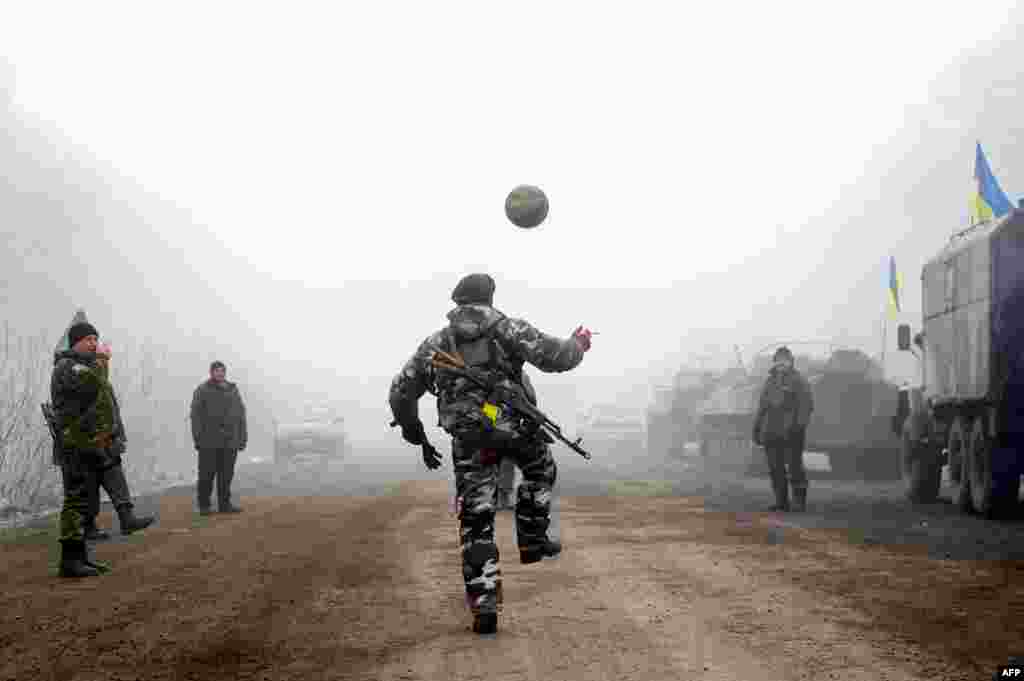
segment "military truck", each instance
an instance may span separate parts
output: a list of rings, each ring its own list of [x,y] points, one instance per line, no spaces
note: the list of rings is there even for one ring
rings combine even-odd
[[[815,406],[807,431],[806,450],[826,454],[834,477],[863,479],[900,479],[900,469],[897,463],[900,441],[891,430],[891,420],[898,403],[898,386],[883,379],[881,367],[862,351],[832,343],[811,341],[774,344],[756,354],[751,370],[733,369],[720,379],[719,386],[699,407],[699,433],[702,456],[717,458],[720,468],[759,474],[767,472],[766,463],[761,449],[752,445],[752,433],[760,392],[771,364],[768,352],[779,345],[797,346],[802,345],[820,346],[827,351],[827,358],[817,358],[808,354],[796,354],[796,364],[810,384]]]
[[[345,429],[344,417],[329,405],[311,405],[306,408],[302,419],[294,422],[275,423],[274,444],[274,461],[279,464],[291,462],[298,458],[318,457],[322,461],[339,460],[344,458],[348,452],[349,445]]]
[[[920,368],[921,384],[902,389],[893,427],[901,439],[900,462],[907,498],[914,503],[933,503],[941,493],[943,465],[947,465],[955,503],[962,511],[992,517],[1015,513],[1019,506],[1020,478],[1024,471],[1024,419],[1019,411],[1024,405],[1024,213],[1015,209],[1007,216],[958,233],[922,267],[922,329],[912,337],[909,324],[898,325],[897,348],[917,355]]]

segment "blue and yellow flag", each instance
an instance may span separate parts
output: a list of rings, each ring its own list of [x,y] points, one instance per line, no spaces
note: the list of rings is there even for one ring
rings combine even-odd
[[[974,176],[976,187],[970,203],[972,225],[988,221],[1008,214],[1012,209],[1012,205],[1000,186],[993,174],[979,142],[976,148],[976,158]]]
[[[902,278],[896,269],[894,257],[890,256],[890,261],[888,281],[889,305],[890,316],[895,318],[900,309],[900,290],[902,287]]]

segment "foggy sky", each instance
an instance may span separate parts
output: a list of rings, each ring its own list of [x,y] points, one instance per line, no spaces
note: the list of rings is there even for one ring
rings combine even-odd
[[[532,374],[544,400],[569,420],[574,401],[642,400],[643,386],[704,354],[721,366],[778,339],[833,338],[879,352],[886,260],[894,254],[907,284],[902,320],[919,326],[919,269],[965,221],[976,138],[1012,201],[1024,194],[1024,168],[1017,160],[1020,51],[1012,2],[965,6],[863,3],[843,8],[802,3],[668,10],[649,5],[516,4],[514,11],[465,6],[382,3],[329,14],[294,4],[275,10],[248,4],[236,10],[157,10],[126,4],[102,10],[68,5],[53,23],[53,9],[17,8],[0,31],[8,65],[0,69],[0,233],[6,241],[0,299],[8,319],[58,335],[78,305],[111,337],[151,337],[176,352],[176,366],[202,380],[209,360],[219,357],[281,395],[282,408],[311,394],[334,395],[350,405],[364,434],[386,426],[386,383],[422,339],[443,324],[452,285],[467,271],[489,271],[498,280],[496,307],[562,337],[582,322],[601,333],[580,369],[563,377]],[[552,201],[549,221],[533,232],[512,228],[501,211],[506,192],[523,181],[544,187]],[[896,377],[913,377],[911,358],[896,356],[894,325],[888,333],[888,368]]]

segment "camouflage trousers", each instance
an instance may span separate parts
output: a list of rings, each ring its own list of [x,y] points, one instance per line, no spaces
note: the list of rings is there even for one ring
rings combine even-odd
[[[546,443],[534,441],[506,445],[499,449],[483,448],[454,439],[452,449],[457,491],[460,502],[460,532],[463,572],[468,602],[475,612],[494,612],[501,598],[501,575],[499,567],[499,552],[494,538],[495,498],[500,464],[504,458],[511,457],[521,471],[523,480],[519,486],[515,511],[517,543],[521,550],[546,541],[549,524],[552,490],[556,481],[557,469],[549,447]]]
[[[84,542],[84,526],[87,520],[94,517],[91,507],[90,488],[107,471],[120,464],[120,458],[102,450],[65,449],[61,455],[61,467],[64,497],[59,519],[59,541],[64,542]]]

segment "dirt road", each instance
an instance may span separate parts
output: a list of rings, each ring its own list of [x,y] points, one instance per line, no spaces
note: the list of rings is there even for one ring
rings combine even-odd
[[[168,495],[159,500],[160,524],[143,533],[96,547],[97,556],[114,564],[114,574],[84,581],[58,580],[44,566],[56,556],[50,531],[24,532],[0,545],[5,587],[0,593],[0,679],[281,679],[704,679],[708,680],[839,679],[986,679],[1009,655],[1024,653],[1024,565],[1019,561],[940,560],[921,547],[854,541],[846,530],[793,521],[796,516],[722,510],[701,496],[639,497],[561,496],[557,527],[567,549],[560,559],[527,566],[518,564],[510,513],[499,514],[498,527],[506,600],[498,636],[482,638],[471,633],[463,599],[455,520],[448,512],[449,482],[413,481],[376,496],[244,497],[245,514],[202,518],[193,515],[191,495]]]

